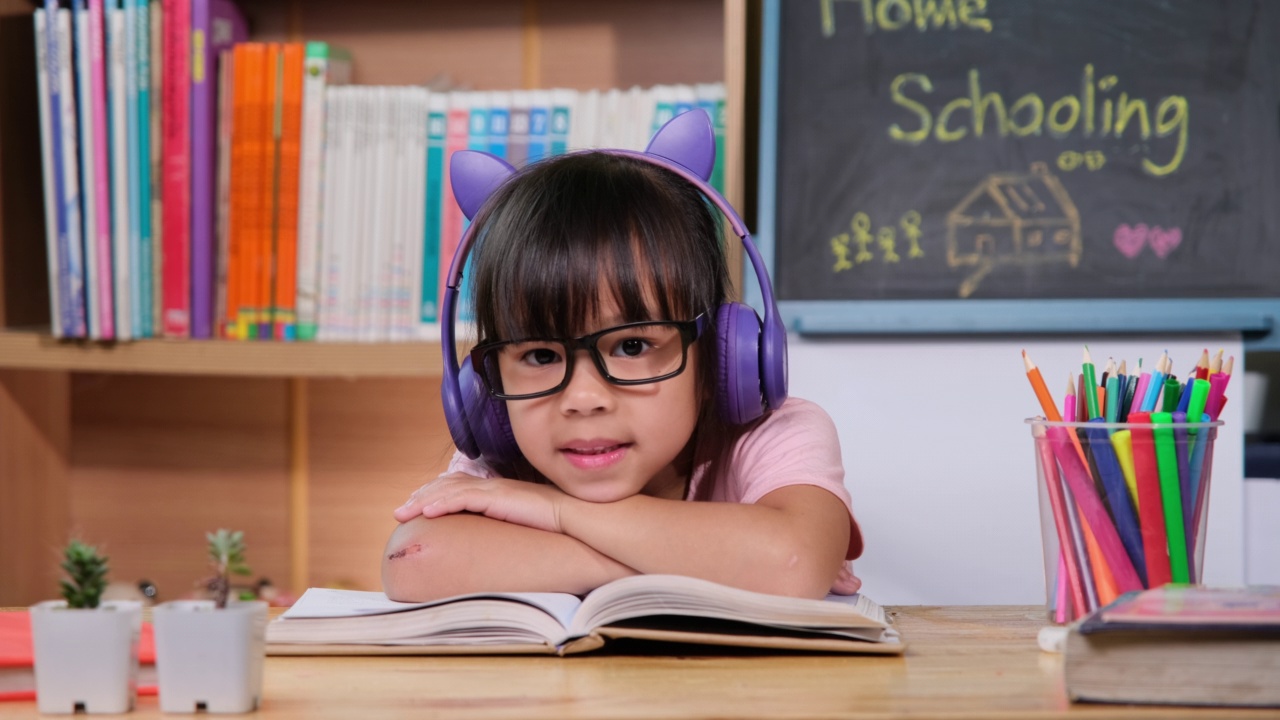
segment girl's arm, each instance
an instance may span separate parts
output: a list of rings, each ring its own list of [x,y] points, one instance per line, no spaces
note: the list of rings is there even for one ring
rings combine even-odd
[[[824,597],[835,580],[848,546],[850,527],[848,511],[841,500],[825,489],[808,485],[790,485],[771,491],[754,504],[669,500],[640,495],[609,503],[587,502],[546,487],[512,480],[451,474],[424,485],[396,514],[402,521],[420,514],[438,521],[456,513],[477,513],[512,524],[560,534],[596,554],[637,572],[681,574],[766,593],[810,597]],[[502,548],[475,548],[483,557]],[[613,579],[596,574],[587,579]]]
[[[458,514],[430,519],[419,517],[399,525],[392,534],[383,556],[382,575],[384,591],[392,600],[420,602],[458,594],[483,591],[564,592],[582,594],[611,580],[634,574],[633,570],[566,535],[469,514]]]

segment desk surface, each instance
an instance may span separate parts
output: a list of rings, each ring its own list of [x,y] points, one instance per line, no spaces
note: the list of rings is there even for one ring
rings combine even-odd
[[[952,718],[1049,717],[1067,714],[1125,718],[1238,717],[1280,717],[1280,711],[1069,704],[1064,694],[1061,656],[1040,653],[1036,641],[1044,610],[1034,607],[921,607],[891,608],[909,646],[906,656],[722,656],[711,654],[668,656],[587,655],[568,657],[268,657],[261,715],[283,718],[461,717],[466,718],[656,718],[941,717]],[[35,704],[0,702],[0,718],[34,716]],[[156,697],[141,697],[132,717],[161,716]]]

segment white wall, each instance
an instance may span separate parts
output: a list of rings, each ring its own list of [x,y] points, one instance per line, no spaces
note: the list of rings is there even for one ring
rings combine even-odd
[[[1100,374],[1109,356],[1128,359],[1131,374],[1139,356],[1150,369],[1163,350],[1169,350],[1174,374],[1184,377],[1205,348],[1235,356],[1235,374],[1245,371],[1240,339],[1220,335],[1172,338],[1119,337],[925,340],[826,340],[790,336],[790,394],[819,402],[833,417],[840,433],[849,489],[866,542],[865,554],[854,565],[868,595],[883,604],[1031,604],[1045,601],[1033,443],[1024,419],[1042,413],[1025,375],[1020,352],[1025,349],[1040,368],[1051,391],[1060,404],[1069,371],[1080,372],[1083,345],[1087,342]],[[1242,383],[1232,383],[1214,458],[1205,561],[1205,581],[1216,586],[1244,583]]]

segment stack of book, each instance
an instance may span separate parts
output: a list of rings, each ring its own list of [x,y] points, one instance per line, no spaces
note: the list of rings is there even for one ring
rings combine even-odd
[[[442,281],[465,224],[448,187],[448,156],[457,149],[481,149],[501,156],[516,167],[575,149],[598,147],[642,149],[654,130],[679,113],[700,107],[712,116],[723,148],[724,85],[663,85],[634,89],[477,91],[447,88],[354,86],[351,55],[326,43],[253,43],[242,13],[228,0],[76,0],[72,9],[49,0],[35,14],[47,248],[53,336],[112,340],[157,337],[385,342],[437,338]],[[723,163],[718,159],[711,183],[723,188]]]

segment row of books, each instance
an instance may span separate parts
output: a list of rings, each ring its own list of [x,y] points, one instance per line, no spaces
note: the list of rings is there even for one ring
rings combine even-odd
[[[214,123],[216,62],[220,51],[247,37],[246,20],[228,0],[76,0],[71,9],[51,0],[34,13],[47,251],[54,336],[126,339],[169,333],[211,337],[211,312],[200,313],[201,301],[213,297],[198,286],[199,270],[212,268],[211,240],[214,174]],[[168,293],[183,296],[179,311],[168,313]]]
[[[442,88],[353,86],[350,55],[326,43],[248,43],[245,19],[228,0],[77,0],[70,10],[51,0],[35,16],[52,329],[57,337],[125,340],[150,337],[385,341],[435,337],[442,277],[464,226],[447,182],[449,153],[461,148],[484,149],[518,166],[571,149],[595,147],[643,148],[653,131],[676,114],[697,107],[709,111],[723,140],[724,89],[718,84],[582,91],[566,90],[471,91]],[[723,187],[720,162],[711,181]]]

